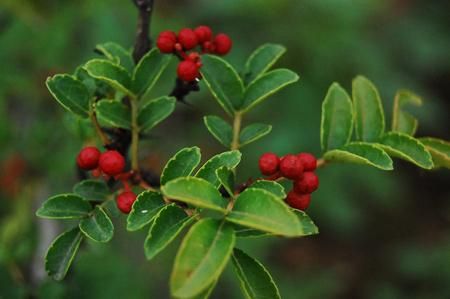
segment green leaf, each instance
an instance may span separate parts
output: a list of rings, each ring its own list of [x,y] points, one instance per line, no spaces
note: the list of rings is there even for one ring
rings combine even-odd
[[[429,169],[433,168],[433,163],[432,158],[430,154],[423,144],[418,140],[410,136],[403,133],[395,132],[390,132],[385,134],[381,140],[379,145],[388,153],[392,156],[400,158],[410,162],[422,168]]]
[[[100,120],[114,127],[117,127],[125,129],[131,129],[131,110],[125,105],[115,100],[111,100],[103,99],[96,103],[95,109],[98,117]]]
[[[61,194],[52,197],[45,201],[42,205],[37,211],[36,214],[38,217],[52,219],[63,219],[82,218],[88,216],[92,208],[91,204],[83,199],[83,198],[75,194]]]
[[[184,239],[177,254],[170,280],[171,292],[174,297],[181,298],[189,298],[197,295],[208,288],[212,283],[218,279],[229,259],[235,242],[235,236],[232,227],[223,222],[209,218],[206,218],[199,221],[192,227]]]
[[[138,123],[142,131],[146,131],[150,130],[170,115],[174,111],[175,107],[175,102],[176,102],[175,98],[171,97],[164,96],[154,100],[150,102],[143,106],[138,116]]]
[[[337,83],[333,83],[330,87],[324,100],[322,106],[321,129],[321,146],[323,151],[338,148],[347,144],[351,139],[353,127],[353,112],[352,103],[350,97],[344,89]]]
[[[425,137],[418,140],[424,145],[430,153],[433,159],[434,167],[441,167],[450,168],[450,142],[435,138],[429,137]]]
[[[333,162],[337,162],[354,163],[359,164],[368,165],[384,170],[392,170],[393,168],[391,159],[387,153],[380,147],[376,145],[368,143],[360,142],[353,142],[348,144],[340,149],[336,149],[326,152],[323,157],[326,161]]]
[[[299,77],[296,73],[287,69],[276,69],[265,74],[254,81],[248,86],[245,92],[244,99],[241,109],[241,111],[246,112],[248,111],[268,97],[288,85],[298,81]]]
[[[178,200],[201,208],[205,208],[225,213],[227,204],[226,200],[222,198],[221,194],[219,192],[214,186],[204,179],[193,177],[183,177],[171,181],[162,186],[161,189],[164,195],[170,199]]]
[[[371,82],[366,78],[362,76],[357,76],[352,83],[352,92],[355,117],[355,123],[356,135],[359,140],[370,142],[375,142],[383,135],[385,127],[384,113],[381,100],[377,89],[372,82]]]
[[[157,81],[162,73],[166,68],[170,61],[172,56],[161,53],[158,48],[154,48],[143,56],[137,65],[134,71],[133,76],[133,91],[137,94],[146,94],[150,91]]]
[[[251,299],[265,299],[272,298],[270,299],[281,298],[278,288],[267,270],[259,261],[251,257],[239,249],[235,248],[233,251],[232,260],[235,270],[240,282],[241,288],[246,298]]]
[[[209,132],[223,145],[228,148],[230,145],[232,141],[232,129],[230,125],[226,121],[221,118],[217,116],[209,115],[211,116],[205,116],[204,119],[204,123]]]
[[[241,238],[257,238],[261,237],[274,236],[273,234],[259,230],[239,225],[235,225],[235,233],[236,237]]]
[[[284,187],[280,184],[274,181],[264,180],[260,179],[262,180],[258,180],[251,185],[250,188],[255,188],[262,189],[269,192],[273,194],[277,197],[281,199],[285,199],[287,195],[286,195]]]
[[[194,218],[188,216],[185,211],[174,204],[171,204],[161,209],[157,215],[156,215],[144,244],[145,254],[147,259],[150,260],[163,250],[176,238],[186,225],[188,225]]]
[[[131,211],[127,218],[127,231],[135,231],[140,229],[151,222],[159,211],[165,206],[165,203],[161,194],[161,193],[151,190],[147,190],[139,194],[136,200],[133,204]]]
[[[134,67],[134,63],[130,52],[118,44],[113,42],[108,42],[96,45],[96,50],[103,54],[107,59],[111,60],[117,64],[119,64],[125,68],[128,72],[132,71]]]
[[[301,227],[302,231],[302,236],[314,235],[319,233],[319,229],[318,228],[311,219],[305,212],[299,210],[293,209],[292,210],[297,216],[300,222]]]
[[[87,200],[99,201],[103,201],[107,198],[110,193],[110,191],[105,181],[101,180],[87,179],[89,180],[84,180],[76,184],[73,189],[74,193],[79,195]]]
[[[107,83],[114,88],[134,98],[135,96],[131,91],[131,78],[129,74],[125,68],[110,61],[105,60],[101,59],[93,59],[85,64],[84,68],[88,73],[92,77]]]
[[[273,126],[269,125],[260,123],[255,123],[246,127],[241,131],[239,139],[239,143],[241,147],[251,143],[263,137],[271,132]]]
[[[190,298],[191,299],[208,299],[210,296],[212,292],[216,286],[217,282],[217,280],[212,283],[203,291],[199,294],[195,296]]]
[[[48,249],[45,260],[45,268],[49,276],[58,281],[63,280],[74,258],[82,240],[82,235],[78,227],[75,228],[70,230],[63,233],[56,238]]]
[[[236,150],[228,151],[214,156],[207,161],[197,172],[195,176],[204,179],[208,181],[212,184],[217,187],[219,186],[219,182],[216,174],[216,170],[221,167],[224,166],[231,169],[235,168],[239,163],[241,159],[241,153]]]
[[[114,232],[114,227],[109,217],[105,212],[102,207],[96,206],[91,216],[80,221],[79,226],[80,230],[82,231],[85,236],[97,242],[107,242],[111,240],[113,236]]]
[[[198,147],[194,146],[195,147],[185,148],[177,152],[167,163],[162,172],[160,181],[161,185],[163,185],[172,180],[181,177],[190,176],[194,170],[198,165],[200,163],[201,157],[200,149]]]
[[[268,43],[261,46],[254,51],[250,56],[245,65],[245,70],[244,74],[246,84],[251,83],[265,73],[270,67],[274,65],[279,58],[286,52],[286,48],[281,45]]]
[[[216,175],[221,185],[223,186],[230,196],[234,196],[235,177],[234,172],[230,169],[226,167],[221,167],[216,170]]]
[[[75,78],[69,75],[63,74],[65,75],[56,75],[52,77],[48,77],[46,81],[46,85],[48,89],[52,95],[64,108],[73,113],[81,117],[86,118],[89,116],[89,107],[90,97],[89,92],[83,83]]]
[[[233,115],[234,111],[239,109],[241,107],[243,98],[244,90],[243,83],[236,71],[230,64],[218,56],[208,55],[202,55],[202,61],[203,65],[201,69],[201,73],[204,81],[213,95],[221,106],[229,115]]]
[[[271,193],[262,189],[248,188],[238,196],[234,204],[233,210],[227,215],[226,220],[231,222],[237,224],[283,236],[292,237],[302,235],[301,227],[297,217],[288,207],[285,203],[281,201],[278,197]]]
[[[408,91],[404,90],[399,90],[396,94],[394,101],[393,113],[392,124],[392,131],[403,133],[413,136],[417,130],[418,124],[418,120],[410,114],[402,110],[403,107],[409,104],[416,106],[422,106],[422,99],[416,95]]]

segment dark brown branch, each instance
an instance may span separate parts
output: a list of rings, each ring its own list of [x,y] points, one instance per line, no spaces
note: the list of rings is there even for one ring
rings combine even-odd
[[[174,88],[170,94],[170,96],[174,96],[179,102],[186,103],[185,101],[185,97],[191,92],[195,92],[200,90],[198,83],[198,81],[192,81],[188,82],[181,80],[177,77]]]
[[[136,38],[133,53],[133,58],[136,64],[151,48],[152,44],[150,37],[150,30],[151,14],[153,10],[153,4],[154,0],[132,0],[138,9],[138,20]]]

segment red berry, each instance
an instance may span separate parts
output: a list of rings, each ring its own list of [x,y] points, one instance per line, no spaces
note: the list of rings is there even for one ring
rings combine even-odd
[[[288,194],[286,200],[287,204],[293,208],[303,211],[307,209],[310,203],[311,199],[311,195],[309,194],[299,194],[292,190]]]
[[[116,203],[119,210],[126,214],[129,214],[131,210],[132,206],[136,199],[137,195],[130,191],[126,191],[119,194],[116,199]]]
[[[259,167],[262,174],[267,176],[274,175],[278,170],[280,161],[278,156],[276,154],[272,153],[269,152],[262,155],[259,160]]]
[[[99,162],[99,165],[102,171],[106,174],[112,176],[118,175],[119,174],[124,170],[125,166],[125,160],[123,156],[117,151],[113,150],[109,150],[101,154]]]
[[[95,147],[90,146],[82,149],[79,153],[76,160],[79,167],[84,170],[91,170],[97,168],[99,160],[101,154],[99,150]]]
[[[199,43],[203,43],[203,42],[211,40],[212,36],[212,31],[210,27],[202,25],[203,26],[198,26],[198,27],[194,29],[194,31],[197,37]]]
[[[317,165],[317,161],[315,157],[312,154],[308,153],[301,153],[296,156],[300,159],[304,169],[304,171],[313,171],[316,169]]]
[[[319,180],[316,174],[312,172],[304,172],[302,178],[295,181],[294,185],[294,189],[297,193],[304,194],[311,193],[318,189],[319,184]]]
[[[164,31],[162,32],[161,32],[157,39],[157,46],[159,50],[163,53],[171,53],[174,51],[176,42],[177,40],[176,35],[174,32],[170,31]]]
[[[232,41],[228,35],[222,33],[217,35],[216,36],[214,40],[215,48],[215,53],[219,54],[220,55],[225,55],[231,50],[232,46]]]
[[[179,43],[182,45],[185,50],[189,50],[197,46],[198,45],[198,41],[197,36],[193,30],[188,28],[184,28],[179,31],[178,38]]]
[[[199,75],[198,67],[196,63],[189,60],[186,60],[179,63],[177,70],[178,77],[182,80],[187,81],[192,81],[196,79]]]
[[[280,162],[280,171],[282,175],[283,176],[289,179],[295,179],[301,177],[301,176],[303,172],[303,167],[300,161],[297,156],[290,154],[288,154],[283,157]]]

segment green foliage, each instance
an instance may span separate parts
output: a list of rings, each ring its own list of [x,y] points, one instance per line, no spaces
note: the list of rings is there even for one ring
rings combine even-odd
[[[419,139],[421,143],[425,145],[426,148],[430,153],[432,157],[434,166],[438,168],[439,167],[444,167],[450,169],[450,142],[449,142],[435,138],[429,137],[425,137]]]
[[[245,66],[244,77],[244,82],[248,85],[258,78],[274,65],[278,59],[286,52],[286,48],[281,45],[268,43],[261,46],[254,51],[250,56],[246,62]]]
[[[81,233],[78,227],[75,228],[65,232],[57,237],[50,247],[46,255],[45,268],[47,272],[53,279],[58,280],[63,280],[73,260],[83,238]]]
[[[209,182],[201,178],[191,177],[183,177],[171,181],[160,188],[164,195],[171,199],[178,200],[193,205],[197,207],[209,209],[224,213],[225,213],[227,204],[220,194],[216,187]]]
[[[73,219],[86,217],[92,209],[91,205],[81,197],[75,194],[60,194],[52,197],[45,201],[41,207],[37,210],[36,215],[39,217],[51,219]]]
[[[90,103],[88,90],[86,88],[80,81],[73,77],[69,75],[57,75],[48,78],[46,82],[47,87],[53,96],[64,108],[73,113],[79,116],[84,118],[88,117],[90,109],[89,104]]]
[[[138,117],[138,122],[139,126],[142,131],[147,131],[151,129],[168,117],[175,109],[175,99],[172,97],[163,97],[156,99],[149,102],[140,109]]]
[[[219,117],[217,116],[212,115],[208,116],[204,116],[204,123],[209,132],[211,133],[213,137],[226,147],[230,147],[232,140],[232,128],[226,121]]]
[[[193,218],[188,216],[185,211],[174,204],[166,206],[159,211],[154,220],[151,226],[144,244],[144,247],[146,258],[150,260],[167,247],[179,234],[185,226],[192,222]]]
[[[171,291],[174,297],[179,298],[189,298],[197,295],[206,289],[219,277],[231,255],[235,240],[234,231],[230,225],[225,222],[212,219],[204,219],[197,222],[190,230],[184,239],[176,256],[170,282]]]
[[[329,151],[324,154],[324,158],[326,161],[341,162],[361,164],[369,165],[378,168],[382,170],[392,170],[393,168],[391,159],[387,153],[380,147],[376,145],[370,143],[358,142],[352,142],[341,148]]]
[[[94,78],[104,82],[108,84],[115,89],[124,93],[132,97],[135,97],[131,90],[132,80],[127,70],[121,66],[110,61],[99,59],[93,59],[85,64],[83,68],[85,69],[90,76]]]
[[[362,76],[357,76],[352,83],[352,93],[355,115],[355,130],[357,139],[368,142],[375,142],[383,135],[385,126],[384,113],[381,100],[377,89],[372,82],[371,82],[366,78]]]
[[[219,168],[224,166],[232,169],[236,167],[239,163],[242,155],[239,151],[233,150],[235,151],[230,151],[219,154],[214,156],[207,161],[197,172],[195,176],[204,179],[208,181],[212,184],[217,187],[219,183],[219,181],[216,175],[216,170]]]
[[[407,105],[422,106],[422,99],[416,95],[411,92],[404,90],[399,90],[396,94],[394,99],[394,103],[392,121],[392,131],[397,132],[404,133],[413,136],[415,135],[418,125],[418,120],[409,113],[402,109]]]
[[[232,197],[234,196],[235,182],[235,176],[234,172],[230,169],[226,167],[221,167],[216,170],[216,175],[220,183],[225,189],[230,196]]]
[[[262,264],[239,249],[235,248],[233,251],[232,259],[235,271],[239,279],[241,288],[244,294],[247,299],[281,298],[278,288],[267,270]]]
[[[97,102],[95,106],[96,113],[100,121],[102,121],[111,126],[126,129],[131,129],[131,114],[130,109],[126,105],[114,100],[103,99]]]
[[[133,204],[132,209],[129,214],[127,218],[127,230],[131,231],[135,231],[140,229],[151,222],[160,210],[164,207],[165,203],[161,193],[150,190],[147,190],[139,194],[136,200]]]
[[[200,162],[201,156],[200,149],[197,147],[193,147],[189,148],[185,148],[177,152],[167,163],[162,172],[160,181],[162,186],[168,182],[177,178],[186,176],[190,176]]]
[[[139,62],[134,70],[132,80],[133,78],[132,89],[135,94],[142,95],[148,94],[155,84],[164,70],[165,70],[170,61],[172,57],[169,55],[165,55],[161,53],[157,48],[154,48],[146,54],[142,58]]]
[[[118,44],[111,42],[107,42],[105,43],[96,45],[95,49],[105,56],[106,58],[123,67],[129,72],[132,72],[134,65],[130,52]]]
[[[103,208],[97,206],[89,217],[85,218],[79,222],[79,227],[81,232],[87,237],[94,241],[99,242],[107,242],[111,240],[113,236],[114,232],[114,227],[109,216],[105,212]]]
[[[272,128],[272,126],[270,125],[258,123],[254,123],[254,124],[249,125],[242,130],[239,137],[239,141],[240,147],[242,147],[255,141],[263,137],[271,132]]]
[[[338,148],[347,144],[351,139],[353,127],[353,109],[350,97],[344,89],[337,83],[333,83],[330,87],[324,100],[322,106],[321,131],[321,145],[323,151]]]
[[[273,194],[277,197],[281,199],[285,198],[286,196],[285,190],[283,186],[280,184],[274,181],[264,180],[258,180],[249,187],[254,188],[262,189],[269,192]]]
[[[261,189],[250,188],[247,189],[238,196],[230,213],[227,217],[226,220],[236,224],[283,236],[291,237],[298,236],[302,236],[301,227],[297,217],[289,209],[283,201],[272,193],[266,191]]]
[[[98,201],[102,201],[106,200],[110,193],[110,191],[108,187],[104,181],[98,180],[89,179],[81,181],[74,186],[73,191],[75,193],[87,200]]]

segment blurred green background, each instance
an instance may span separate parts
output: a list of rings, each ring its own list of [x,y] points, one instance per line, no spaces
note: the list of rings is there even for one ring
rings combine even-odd
[[[142,247],[146,232],[127,233],[124,228],[124,216],[116,219],[115,239],[108,246],[85,242],[65,281],[61,283],[50,282],[43,269],[43,257],[50,242],[63,228],[61,223],[36,219],[34,212],[41,201],[53,194],[70,191],[77,179],[74,158],[83,142],[75,123],[51,97],[44,85],[46,77],[55,73],[73,72],[76,66],[95,56],[93,49],[98,42],[113,41],[130,48],[133,44],[137,13],[131,1],[107,0],[0,0],[0,298],[168,298],[168,281],[177,243],[150,263],[145,260]],[[389,121],[395,91],[399,88],[409,88],[424,97],[424,106],[411,111],[420,118],[419,136],[437,136],[450,140],[450,2],[446,0],[421,1],[403,0],[294,0],[156,1],[152,27],[153,34],[166,29],[176,30],[185,26],[210,25],[214,30],[228,33],[234,39],[234,48],[228,59],[239,68],[253,49],[265,42],[283,43],[289,50],[278,64],[300,73],[300,81],[267,101],[248,116],[247,120],[273,123],[274,129],[270,135],[243,150],[244,160],[239,169],[241,179],[258,176],[257,159],[267,149],[282,154],[308,150],[320,156],[319,133],[321,102],[329,85],[336,80],[349,90],[354,75],[364,74],[379,87]],[[397,160],[394,172],[383,172],[360,166],[332,165],[319,171],[321,185],[308,212],[320,229],[320,235],[295,240],[259,239],[240,241],[239,246],[258,258],[271,270],[284,298],[446,299],[450,297],[450,172],[446,170],[427,172]],[[182,146],[200,145],[205,157],[223,150],[208,134],[202,123],[203,114],[220,114],[218,105],[203,87],[203,91],[188,96],[192,107],[180,104],[173,116],[157,129],[151,139],[143,144],[141,155],[145,165],[158,173],[166,160]],[[229,267],[211,298],[241,298],[238,282]],[[160,94],[170,92],[174,78],[174,65],[164,75],[158,90]]]

